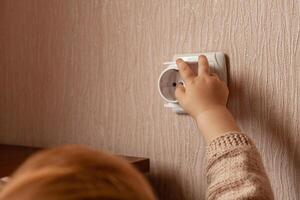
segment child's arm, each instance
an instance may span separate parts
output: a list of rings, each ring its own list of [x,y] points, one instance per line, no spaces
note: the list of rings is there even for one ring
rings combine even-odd
[[[218,76],[209,72],[208,62],[205,56],[200,56],[198,63],[198,76],[195,76],[189,66],[181,59],[177,60],[177,64],[181,75],[185,82],[185,86],[179,85],[176,89],[176,96],[180,104],[197,122],[199,128],[207,143],[207,178],[208,184],[207,199],[273,199],[273,195],[269,181],[266,174],[259,154],[254,144],[246,135],[242,134],[230,112],[226,107],[228,95],[228,89],[225,83],[220,80]]]

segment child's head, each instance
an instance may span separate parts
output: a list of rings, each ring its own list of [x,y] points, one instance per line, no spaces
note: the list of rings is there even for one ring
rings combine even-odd
[[[49,200],[128,200],[151,200],[155,199],[150,187],[146,180],[127,162],[119,158],[86,148],[78,146],[66,146],[41,152],[28,159],[15,173],[10,181],[3,189],[0,194],[0,200],[34,200],[38,199]]]

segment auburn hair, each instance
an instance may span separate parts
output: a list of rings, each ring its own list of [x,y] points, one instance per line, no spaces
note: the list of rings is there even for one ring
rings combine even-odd
[[[155,198],[150,186],[143,176],[126,161],[118,157],[84,147],[75,145],[65,146],[42,151],[28,159],[13,175],[9,182],[5,185],[0,193],[0,200],[35,200],[39,199],[48,200],[154,200]]]

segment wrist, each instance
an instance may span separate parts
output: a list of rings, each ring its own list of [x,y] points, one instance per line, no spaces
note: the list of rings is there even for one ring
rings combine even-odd
[[[207,143],[210,143],[212,140],[229,132],[240,132],[240,130],[237,125],[232,115],[228,109],[224,106],[220,105],[221,106],[216,106],[201,113],[196,116],[196,118],[197,124]]]

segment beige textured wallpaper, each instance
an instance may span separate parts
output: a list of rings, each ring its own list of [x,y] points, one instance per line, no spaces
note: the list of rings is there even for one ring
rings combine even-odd
[[[204,159],[205,145],[193,121],[189,117],[176,115],[164,108],[156,88],[157,78],[163,68],[161,64],[177,53],[213,51],[224,51],[228,56],[230,65],[229,74],[230,99],[229,106],[243,131],[253,139],[261,153],[277,199],[299,200],[300,176],[300,80],[300,2],[296,0],[253,0],[249,1],[237,0],[94,0],[53,0],[49,1],[33,0],[0,0],[0,143],[37,146],[52,146],[68,143],[78,143],[120,154],[149,157],[151,161],[151,170],[150,179],[161,199],[186,200],[203,199],[205,194]]]

